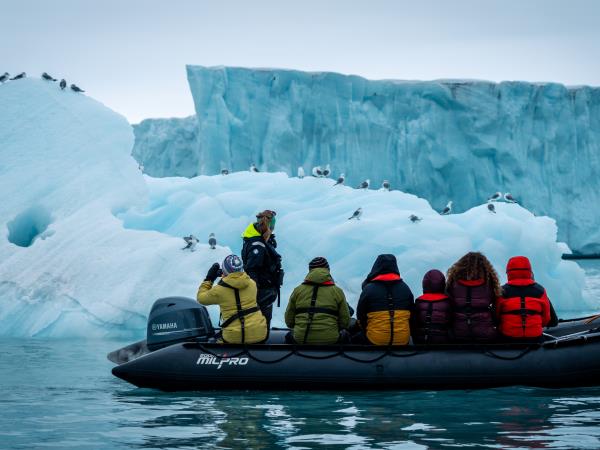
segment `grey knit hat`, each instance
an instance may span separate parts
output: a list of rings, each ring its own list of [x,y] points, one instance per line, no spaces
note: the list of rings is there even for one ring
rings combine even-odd
[[[310,261],[309,264],[309,270],[311,270],[317,268],[325,268],[330,269],[329,264],[326,258],[322,257],[316,257]]]
[[[241,259],[236,255],[228,255],[224,260],[222,266],[223,273],[225,276],[234,272],[243,272],[243,263]]]

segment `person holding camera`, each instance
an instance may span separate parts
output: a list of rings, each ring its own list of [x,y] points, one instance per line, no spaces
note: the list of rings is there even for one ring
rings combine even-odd
[[[209,269],[205,279],[200,285],[197,295],[197,301],[204,305],[219,305],[221,321],[221,336],[220,340],[226,343],[245,344],[257,343],[265,341],[268,335],[267,330],[267,323],[257,304],[257,287],[255,282],[244,272],[242,260],[236,255],[229,255],[223,261],[222,268],[218,263],[214,263]],[[215,286],[214,283],[218,277],[222,278]]]
[[[269,330],[272,316],[273,303],[280,298],[280,288],[283,283],[283,271],[281,265],[281,257],[276,250],[277,244],[273,233],[276,221],[276,211],[266,210],[256,215],[256,222],[250,223],[242,235],[243,240],[242,257],[246,273],[257,283],[257,302],[267,322]]]

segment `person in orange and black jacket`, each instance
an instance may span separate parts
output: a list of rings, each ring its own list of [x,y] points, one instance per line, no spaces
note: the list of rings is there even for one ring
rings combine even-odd
[[[427,272],[422,280],[423,294],[415,300],[415,306],[411,318],[411,333],[413,338],[413,342],[421,344],[440,344],[449,342],[449,328],[452,317],[452,313],[449,296],[445,293],[446,285],[446,280],[444,274],[438,270],[433,269]]]
[[[540,340],[543,335],[543,328],[549,326],[556,326],[559,321],[543,286],[535,282],[530,261],[527,257],[521,256],[511,257],[506,268],[508,281],[502,288],[502,295],[496,302],[496,312],[499,323],[499,330],[502,336],[508,339],[531,340]]]
[[[402,279],[400,275],[395,255],[384,254],[378,256],[369,274],[362,285],[362,290],[357,307],[357,317],[362,330],[357,336],[353,337],[353,342],[376,345],[404,345],[408,343],[410,338],[410,330],[409,319],[414,302],[414,298],[410,289]]]

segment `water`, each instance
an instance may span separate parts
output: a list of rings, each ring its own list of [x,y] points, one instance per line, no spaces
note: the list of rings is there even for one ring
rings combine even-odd
[[[126,343],[113,341],[12,340],[4,339],[0,341],[0,409],[0,448],[20,449],[41,448],[109,449],[152,448],[331,448],[414,449],[468,447],[475,448],[517,448],[600,449],[600,388],[550,390],[518,387],[472,391],[362,392],[221,392],[169,394],[134,388],[110,374],[111,363],[105,359],[106,353]],[[600,262],[582,263],[587,273],[586,297],[600,299]]]

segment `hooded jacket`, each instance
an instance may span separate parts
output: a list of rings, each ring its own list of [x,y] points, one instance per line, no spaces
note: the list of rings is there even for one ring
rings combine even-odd
[[[495,296],[493,288],[486,283],[484,279],[477,280],[458,280],[448,286],[447,291],[450,298],[452,313],[452,324],[451,331],[454,339],[462,341],[490,341],[497,338],[497,334],[493,309],[495,302]]]
[[[232,288],[220,284],[214,285],[209,281],[202,282],[197,293],[197,301],[204,305],[219,305],[222,324],[238,312],[234,288],[239,290],[240,303],[242,310],[257,308],[256,296],[257,290],[255,282],[244,272],[234,272],[221,279]],[[242,319],[244,323],[244,343],[256,343],[265,340],[267,336],[267,326],[265,318],[260,311],[256,310],[240,319],[236,319],[222,329],[223,340],[228,343],[242,343]]]
[[[336,286],[327,268],[316,268],[309,271],[305,279],[304,283],[295,288],[290,297],[285,314],[285,321],[287,326],[293,329],[294,340],[299,343],[316,344],[333,344],[338,342],[340,330],[348,327],[350,323],[349,309],[343,291]],[[311,315],[310,306],[316,288],[316,301]],[[307,335],[305,331],[310,321],[310,327]]]
[[[499,330],[503,336],[511,338],[540,338],[543,333],[543,327],[556,325],[558,320],[544,287],[534,281],[530,261],[525,256],[518,256],[510,259],[506,268],[508,279],[502,290],[502,297],[498,299],[496,306],[496,312],[499,322]]]
[[[409,320],[414,301],[413,295],[410,289],[404,282],[400,276],[395,255],[378,255],[371,271],[362,284],[362,291],[357,308],[357,318],[368,340],[374,345],[404,345],[409,342],[410,334]]]
[[[449,296],[445,294],[446,281],[443,273],[437,270],[430,270],[425,275],[423,279],[423,295],[417,298],[411,319],[411,327],[413,339],[415,343],[419,343],[440,344],[449,342],[449,338],[448,333],[452,315]]]
[[[255,223],[250,223],[242,235],[243,241],[243,245],[241,254],[244,265],[244,269],[249,276],[256,282],[258,289],[275,289],[280,287],[281,257],[276,250],[277,244],[273,235],[266,243],[261,234],[257,229]]]

